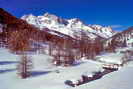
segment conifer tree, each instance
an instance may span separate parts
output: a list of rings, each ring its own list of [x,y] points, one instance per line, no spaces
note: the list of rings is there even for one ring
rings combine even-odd
[[[26,55],[22,55],[20,59],[20,61],[17,67],[18,73],[19,76],[24,79],[30,76],[31,74],[30,69],[31,71],[32,66],[32,62],[31,57]]]

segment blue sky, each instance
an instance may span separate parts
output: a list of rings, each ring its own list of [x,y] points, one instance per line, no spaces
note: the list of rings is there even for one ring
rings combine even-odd
[[[109,25],[113,27],[114,29],[119,30],[124,30],[129,27],[132,26],[133,26],[133,0],[0,0],[0,7],[5,9],[6,10],[19,18],[20,17],[25,14],[29,14],[31,13],[35,15],[42,15],[46,12],[48,12],[54,14],[63,18],[79,18],[87,24],[92,24]]]

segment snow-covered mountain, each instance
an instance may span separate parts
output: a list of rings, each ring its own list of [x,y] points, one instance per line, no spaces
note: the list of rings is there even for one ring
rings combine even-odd
[[[25,20],[30,24],[34,25],[42,30],[42,29],[47,28],[52,30],[57,31],[70,36],[72,37],[76,37],[81,36],[82,33],[86,34],[88,37],[93,39],[100,36],[100,37],[107,38],[108,38],[114,35],[115,34],[115,30],[114,32],[111,27],[107,26],[109,27],[104,27],[100,25],[88,25],[84,24],[81,20],[76,18],[70,19],[64,19],[52,14],[46,13],[44,15],[40,16],[35,16],[31,14],[22,16],[21,19]]]
[[[106,46],[110,46],[109,45],[113,47],[123,47],[128,46],[133,47],[133,27],[131,27],[126,30],[116,34],[108,39],[107,38],[106,45]]]

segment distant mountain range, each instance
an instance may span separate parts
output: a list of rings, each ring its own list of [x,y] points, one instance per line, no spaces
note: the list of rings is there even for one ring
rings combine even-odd
[[[108,26],[109,27],[104,27],[100,25],[88,25],[84,24],[81,20],[77,18],[71,19],[64,19],[52,14],[46,13],[44,15],[40,16],[35,16],[31,14],[22,16],[21,19],[22,19],[28,22],[28,23],[33,25],[37,27],[41,30],[44,30],[42,29],[47,28],[54,31],[58,31],[59,32],[70,36],[74,38],[80,37],[80,36],[82,33],[87,35],[85,36],[88,36],[88,38],[93,39],[98,38],[96,37],[108,38],[113,36],[116,32],[117,31],[112,30],[112,28]]]

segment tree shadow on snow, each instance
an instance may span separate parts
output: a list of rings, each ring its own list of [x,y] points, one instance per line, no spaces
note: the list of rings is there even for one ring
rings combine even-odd
[[[7,73],[8,72],[12,72],[16,70],[17,69],[7,69],[3,70],[0,70],[0,74]]]
[[[51,72],[52,71],[32,71],[31,73],[31,77],[35,77],[47,74]]]
[[[4,65],[13,64],[19,63],[16,61],[0,61],[0,65]]]
[[[84,63],[85,62],[75,62],[77,63],[73,63],[72,66],[78,66]]]

